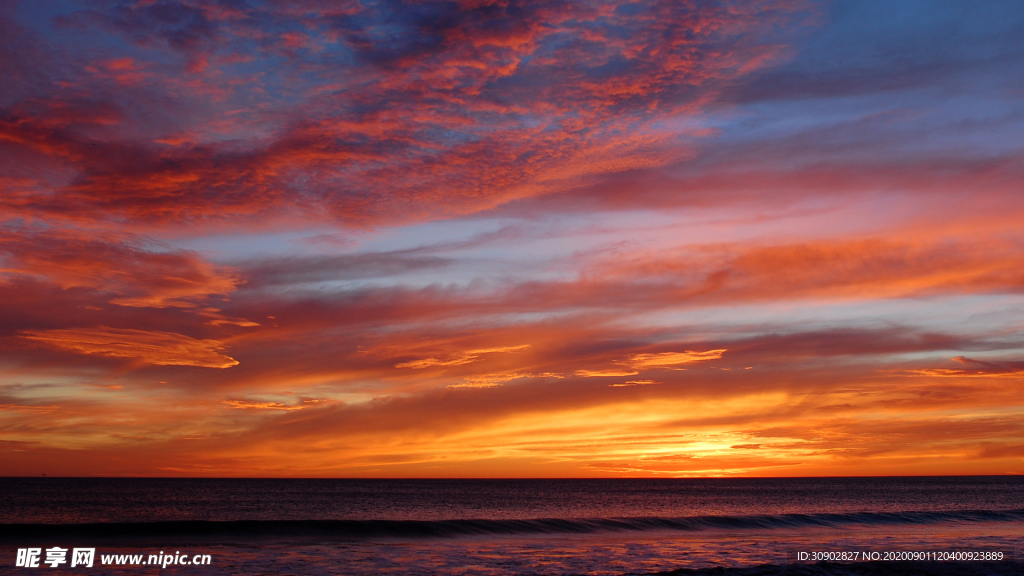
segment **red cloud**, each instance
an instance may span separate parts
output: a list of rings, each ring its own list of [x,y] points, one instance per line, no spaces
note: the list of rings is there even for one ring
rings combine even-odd
[[[145,223],[243,219],[290,210],[308,215],[326,208],[331,218],[356,226],[403,222],[432,215],[461,214],[573,186],[580,177],[667,164],[690,153],[678,136],[688,130],[658,126],[680,114],[700,109],[728,81],[764,64],[779,50],[777,42],[760,34],[764,27],[802,18],[796,5],[730,7],[683,3],[656,3],[623,12],[613,6],[564,3],[422,3],[412,16],[404,4],[341,8],[322,7],[319,19],[288,5],[237,10],[169,3],[158,13],[149,5],[89,10],[56,20],[81,31],[110,30],[144,47],[185,56],[190,80],[179,79],[162,58],[145,59],[144,52],[90,59],[89,47],[80,47],[81,73],[53,70],[69,88],[16,102],[0,120],[0,142],[58,167],[70,178],[58,183],[37,179],[35,190],[6,200],[7,208],[65,218],[124,218]],[[235,66],[239,56],[269,60],[285,54],[294,59],[289,78],[253,74]],[[291,95],[269,96],[266,82],[287,81]],[[293,24],[280,33],[260,27],[277,21]],[[331,47],[349,54],[338,59],[324,53]],[[401,31],[395,38],[377,35],[383,28]],[[728,52],[714,48],[729,41]]]
[[[5,256],[2,273],[8,276],[15,275],[44,279],[65,288],[84,287],[101,290],[109,294],[111,303],[125,306],[148,307],[195,307],[209,296],[232,293],[240,281],[230,271],[210,264],[194,253],[179,251],[163,251],[147,250],[127,238],[109,234],[93,234],[72,230],[51,230],[47,232],[22,228],[0,234],[0,256]]]

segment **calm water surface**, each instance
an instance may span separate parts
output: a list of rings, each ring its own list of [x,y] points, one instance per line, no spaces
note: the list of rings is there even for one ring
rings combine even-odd
[[[115,571],[123,573],[244,574],[642,574],[721,567],[737,574],[756,573],[882,574],[893,573],[1024,574],[1020,555],[1024,534],[1024,477],[967,477],[806,479],[542,480],[340,480],[0,478],[0,572],[28,573],[14,566],[18,547],[96,547],[95,568],[42,567],[45,573]],[[992,563],[913,562],[832,564],[798,563],[797,551],[1001,551],[1008,560]],[[102,556],[156,555],[161,553],[210,554],[209,566],[100,566]]]

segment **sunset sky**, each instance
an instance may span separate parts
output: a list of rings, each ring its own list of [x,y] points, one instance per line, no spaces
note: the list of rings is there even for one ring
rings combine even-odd
[[[33,476],[614,477],[978,474],[1024,473],[1024,4],[1018,1],[686,1],[623,3],[545,1],[366,2],[117,0],[0,2],[0,474]]]

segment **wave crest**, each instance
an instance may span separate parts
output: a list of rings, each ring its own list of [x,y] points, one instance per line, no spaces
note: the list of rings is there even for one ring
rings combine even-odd
[[[390,520],[285,520],[183,521],[71,524],[0,524],[0,541],[46,538],[127,539],[181,538],[212,539],[313,538],[339,540],[366,539],[454,538],[468,536],[516,536],[612,532],[740,530],[767,530],[812,527],[834,528],[877,525],[908,525],[965,522],[1024,522],[1024,510],[975,510],[938,512],[879,512],[722,516],[562,519],[558,518],[532,519]]]

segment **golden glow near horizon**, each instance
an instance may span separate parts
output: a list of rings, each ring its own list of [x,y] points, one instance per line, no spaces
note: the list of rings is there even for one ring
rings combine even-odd
[[[771,1],[733,5],[640,2],[510,6],[427,2],[415,18],[395,6],[294,6],[288,2],[228,11],[190,4],[192,18],[169,24],[142,2],[131,4],[129,21],[108,8],[25,3],[2,22],[7,49],[0,117],[0,463],[5,474],[94,475],[461,477],[530,476],[752,476],[1024,473],[1024,229],[1019,37],[980,25],[948,40],[944,25],[966,16],[937,7],[931,21],[904,14],[914,34],[890,31],[855,9]],[[331,25],[352,18],[382,35]],[[917,37],[942,44],[922,61]],[[852,71],[861,82],[855,89],[834,81]]]

